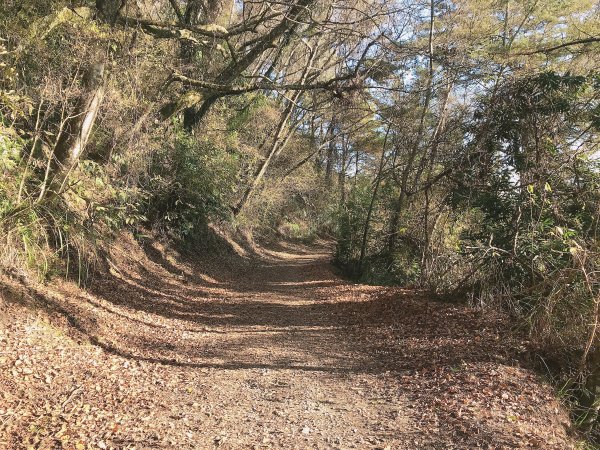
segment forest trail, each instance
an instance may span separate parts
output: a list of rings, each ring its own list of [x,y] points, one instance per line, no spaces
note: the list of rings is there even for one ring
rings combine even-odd
[[[132,240],[113,256],[108,275],[94,281],[87,292],[69,283],[39,289],[27,300],[5,289],[0,304],[0,341],[5,350],[0,356],[0,448],[31,448],[241,449],[254,448],[315,449],[570,448],[573,443],[567,434],[568,418],[549,387],[537,375],[517,364],[521,343],[509,336],[504,320],[467,307],[430,301],[417,291],[354,284],[334,274],[327,249],[283,244],[241,264],[217,259],[200,264],[185,262],[152,244],[142,251]],[[38,314],[30,313],[32,304],[43,307]]]

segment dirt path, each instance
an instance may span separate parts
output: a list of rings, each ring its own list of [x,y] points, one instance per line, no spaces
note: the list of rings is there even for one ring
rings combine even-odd
[[[334,275],[326,253],[298,247],[263,252],[263,257],[231,266],[218,259],[201,267],[167,255],[162,248],[150,246],[143,252],[131,241],[113,255],[112,268],[85,293],[68,283],[52,289],[40,288],[29,300],[6,288],[0,306],[0,343],[5,349],[0,355],[0,448],[116,448],[209,449],[283,448],[288,449],[549,448],[564,449],[573,446],[565,431],[569,421],[548,386],[515,362],[522,343],[509,339],[502,317],[484,317],[476,310],[426,300],[418,292],[356,285]],[[38,314],[31,313],[31,305],[43,305]]]

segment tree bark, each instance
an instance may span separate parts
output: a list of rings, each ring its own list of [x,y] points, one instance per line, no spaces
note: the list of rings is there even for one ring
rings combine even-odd
[[[363,231],[360,254],[357,270],[359,275],[361,272],[366,254],[368,235],[372,214],[382,177],[383,169],[385,165],[385,156],[386,146],[390,130],[389,125],[385,135],[385,136],[381,154],[380,162],[373,192],[368,209]]]
[[[340,165],[340,171],[338,175],[338,184],[340,192],[340,201],[343,206],[346,202],[346,176],[348,153],[349,142],[349,137],[342,136],[341,140],[342,142],[342,151]]]
[[[414,142],[410,149],[409,156],[401,176],[401,182],[399,195],[394,208],[390,222],[390,228],[388,242],[388,253],[391,257],[395,250],[399,233],[399,227],[400,217],[404,208],[407,197],[407,191],[409,178],[418,152],[420,148],[420,142],[423,137],[426,116],[433,93],[433,77],[434,73],[433,64],[434,49],[433,44],[433,37],[435,21],[435,1],[431,0],[430,5],[429,47],[429,72],[427,78],[427,84],[424,102],[421,113],[417,134]]]
[[[126,0],[96,0],[96,8],[102,18],[107,22],[111,24],[115,23],[119,15],[121,10],[125,6]]]
[[[241,211],[247,202],[264,176],[269,165],[274,156],[278,155],[283,148],[287,143],[292,133],[289,133],[282,141],[282,137],[285,133],[287,123],[291,116],[297,101],[301,98],[302,92],[297,90],[288,102],[280,120],[276,134],[274,138],[273,143],[266,157],[256,170],[251,184],[246,188],[239,202],[233,209],[234,215],[238,215]],[[309,74],[313,62],[317,52],[315,47],[310,54],[309,59],[305,67],[301,76],[301,83],[305,82]]]
[[[86,147],[98,114],[105,93],[106,81],[105,68],[104,64],[93,64],[84,75],[82,85],[83,91],[78,101],[75,113],[68,117],[63,126],[63,131],[57,141],[38,200],[42,199],[46,194],[49,183],[60,187],[58,191],[62,190],[62,185],[70,172],[77,164]]]
[[[290,33],[300,25],[302,17],[306,15],[308,8],[317,0],[299,0],[292,5],[282,21],[263,37],[244,55],[240,58],[231,62],[217,77],[220,82],[225,85],[229,84],[233,81],[249,67],[253,64],[260,55],[266,50],[275,46],[278,39],[286,33]],[[195,114],[187,120],[186,128],[191,129],[200,122],[220,95],[216,98],[210,96],[204,100]]]
[[[329,143],[327,147],[326,159],[325,176],[325,181],[327,186],[330,187],[332,184],[332,179],[333,169],[335,154],[335,145],[336,145],[334,137],[335,133],[335,117],[332,118],[327,130],[327,135]]]

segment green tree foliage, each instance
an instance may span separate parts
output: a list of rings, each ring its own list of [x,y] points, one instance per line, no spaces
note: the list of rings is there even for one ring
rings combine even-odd
[[[236,184],[239,168],[238,159],[235,154],[224,152],[217,148],[208,140],[203,141],[195,138],[187,133],[177,123],[177,130],[172,147],[166,147],[152,155],[147,181],[142,181],[142,188],[145,192],[144,206],[149,222],[160,229],[172,233],[179,239],[188,240],[205,235],[209,220],[225,219],[230,213],[228,206],[231,202],[232,188]]]

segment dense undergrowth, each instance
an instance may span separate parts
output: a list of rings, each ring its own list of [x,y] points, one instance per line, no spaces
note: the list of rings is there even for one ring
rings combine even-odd
[[[365,177],[356,184],[338,218],[337,262],[359,280],[374,283],[418,285],[446,298],[469,299],[476,305],[506,310],[514,316],[516,326],[527,331],[540,358],[540,367],[562,387],[565,399],[575,403],[577,424],[591,431],[597,421],[599,404],[597,395],[600,363],[597,336],[599,272],[598,222],[600,217],[600,173],[596,155],[582,149],[585,135],[599,131],[599,77],[594,73],[584,76],[546,72],[508,83],[493,97],[481,97],[465,132],[465,141],[447,157],[461,159],[444,181],[407,201],[400,220],[399,246],[390,251],[388,218],[397,200],[398,190],[383,187],[374,198],[371,178]],[[360,255],[367,241],[368,251]]]

